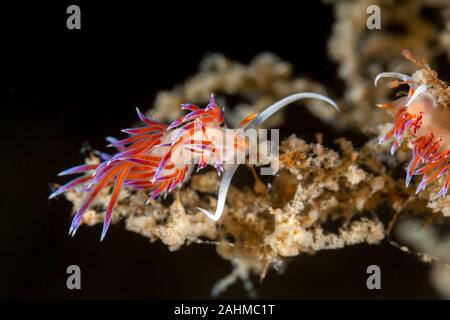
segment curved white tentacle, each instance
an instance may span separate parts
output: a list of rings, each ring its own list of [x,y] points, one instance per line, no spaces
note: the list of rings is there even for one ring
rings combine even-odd
[[[259,126],[276,112],[293,102],[304,99],[315,99],[323,101],[331,105],[339,111],[339,109],[335,102],[329,98],[319,94],[306,92],[307,93],[301,93],[293,94],[275,103],[264,110],[248,123],[244,127],[244,129],[255,128]],[[215,221],[219,220],[223,212],[228,190],[235,172],[238,168],[238,164],[225,164],[224,166],[225,170],[221,181],[219,189],[216,209],[214,214],[205,209],[196,207],[209,218]]]
[[[414,92],[412,96],[408,99],[408,101],[405,106],[408,107],[416,100],[419,96],[427,91],[427,87],[425,84],[421,84]]]
[[[219,220],[223,212],[227,195],[228,189],[231,183],[231,181],[238,166],[237,164],[229,165],[224,165],[224,171],[220,185],[215,213],[213,214],[207,210],[202,208],[196,207],[209,218],[215,221]]]
[[[260,113],[253,119],[244,126],[244,129],[255,128],[262,124],[266,120],[275,113],[289,104],[299,100],[306,99],[315,99],[320,100],[329,104],[333,106],[337,110],[339,111],[339,109],[335,102],[329,98],[320,94],[314,93],[305,92],[301,93],[293,94],[289,96],[282,99],[270,106]]]
[[[405,82],[409,82],[411,81],[411,77],[407,75],[402,73],[392,72],[381,72],[383,73],[379,73],[375,78],[374,83],[375,87],[377,87],[377,84],[380,79],[385,78],[395,78],[401,80]]]

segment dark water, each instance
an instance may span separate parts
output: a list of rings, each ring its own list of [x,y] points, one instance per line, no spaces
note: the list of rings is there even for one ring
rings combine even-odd
[[[165,7],[148,7],[126,4],[105,4],[97,6],[82,2],[82,31],[68,31],[65,25],[67,3],[50,5],[34,4],[3,8],[0,60],[0,77],[3,81],[1,103],[2,140],[1,167],[1,213],[0,232],[1,264],[0,298],[209,298],[213,283],[231,271],[231,265],[217,255],[214,248],[206,245],[191,245],[173,253],[159,242],[151,244],[147,239],[123,230],[122,225],[112,226],[105,241],[99,242],[100,226],[90,228],[82,227],[74,239],[69,238],[70,204],[62,199],[48,202],[49,183],[56,180],[55,173],[82,161],[81,146],[87,142],[100,149],[105,145],[104,136],[119,134],[120,129],[133,125],[136,119],[133,106],[139,105],[143,110],[150,108],[157,91],[171,88],[194,73],[201,58],[209,52],[222,52],[231,58],[247,62],[260,51],[271,51],[294,64],[296,74],[305,74],[336,88],[335,66],[327,60],[325,43],[329,34],[332,15],[331,9],[319,3],[299,6],[259,4],[243,7],[241,3],[207,3],[195,8],[191,3],[182,5],[171,3]],[[384,243],[380,246],[360,246],[292,258],[283,276],[271,271],[263,283],[253,280],[261,298],[432,298],[437,296],[428,283],[428,266]],[[336,134],[305,111],[292,111],[282,134],[295,133],[311,140],[317,131],[324,131],[326,141],[333,141]],[[366,266],[377,263],[382,269],[382,290],[374,292],[366,289]],[[82,291],[68,291],[65,286],[67,265],[78,264],[82,270]],[[238,283],[221,297],[228,298],[247,298],[245,290]]]

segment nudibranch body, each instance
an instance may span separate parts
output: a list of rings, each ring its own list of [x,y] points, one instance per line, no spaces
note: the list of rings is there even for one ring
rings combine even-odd
[[[64,171],[58,175],[84,173],[84,175],[69,182],[52,193],[49,198],[52,198],[71,189],[76,188],[87,193],[85,200],[74,216],[70,228],[69,234],[74,235],[82,222],[83,215],[100,191],[106,187],[113,186],[109,205],[105,214],[101,240],[105,236],[110,223],[112,212],[122,187],[149,190],[149,201],[160,195],[165,195],[181,185],[188,180],[196,164],[197,171],[209,165],[214,165],[219,175],[223,172],[215,214],[201,208],[197,208],[214,221],[219,219],[223,211],[228,188],[239,163],[233,162],[236,154],[247,155],[248,145],[245,139],[245,131],[257,127],[274,113],[295,101],[308,98],[319,99],[337,108],[336,104],[328,98],[314,93],[298,93],[284,98],[258,114],[254,114],[243,120],[239,126],[241,130],[231,131],[231,143],[223,143],[226,133],[229,139],[230,131],[223,126],[224,112],[216,103],[212,94],[209,104],[203,109],[191,104],[182,104],[181,108],[190,112],[168,125],[149,119],[137,109],[138,116],[146,126],[122,130],[130,136],[122,140],[107,138],[111,146],[119,151],[113,155],[98,153],[103,162],[97,165],[87,164],[74,167]]]
[[[425,61],[418,61],[413,58],[409,51],[403,50],[403,56],[417,65],[421,68],[411,76],[403,74],[388,72],[379,74],[375,80],[375,86],[379,79],[387,77],[397,79],[390,82],[390,86],[394,88],[401,84],[407,84],[410,88],[406,96],[402,97],[391,103],[382,104],[377,106],[387,109],[395,115],[394,125],[390,131],[380,139],[380,144],[394,136],[391,152],[393,155],[404,139],[405,135],[411,136],[412,158],[406,170],[406,186],[408,187],[414,175],[423,177],[417,188],[416,193],[426,188],[431,183],[442,177],[444,183],[437,196],[446,196],[450,183],[450,176],[449,172],[450,166],[449,158],[450,154],[450,88],[447,83],[439,79],[436,72],[432,70]]]

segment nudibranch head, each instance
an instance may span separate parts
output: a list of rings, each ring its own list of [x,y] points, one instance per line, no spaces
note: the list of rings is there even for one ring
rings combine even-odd
[[[390,103],[381,104],[377,106],[387,109],[394,114],[394,124],[387,134],[380,139],[380,144],[392,137],[394,138],[391,150],[393,155],[406,136],[411,137],[412,153],[412,158],[406,170],[406,186],[408,187],[413,176],[423,176],[415,192],[417,193],[426,188],[431,183],[443,177],[443,184],[437,196],[446,196],[450,183],[449,165],[450,147],[450,88],[447,83],[439,79],[437,73],[431,69],[426,62],[414,59],[409,51],[403,50],[403,56],[420,67],[411,77],[404,74],[388,72],[379,74],[375,79],[375,86],[380,79],[385,77],[396,78],[390,82],[390,87],[394,88],[402,84],[407,84],[410,88],[406,95]]]
[[[105,237],[120,190],[124,187],[149,190],[149,200],[167,194],[188,180],[195,166],[200,170],[209,165],[214,166],[220,176],[223,172],[215,214],[201,208],[198,209],[216,222],[223,212],[228,188],[239,163],[234,163],[229,155],[239,154],[245,157],[248,151],[248,145],[245,139],[245,130],[256,128],[274,113],[295,101],[309,98],[321,100],[337,108],[336,104],[328,98],[314,93],[297,93],[282,99],[258,114],[251,115],[242,121],[239,130],[231,131],[231,143],[223,143],[224,139],[230,139],[230,131],[223,126],[224,112],[216,103],[212,94],[209,103],[204,109],[188,103],[181,105],[181,109],[189,111],[186,115],[180,117],[168,125],[149,119],[137,109],[138,116],[143,123],[143,127],[121,130],[130,136],[120,141],[110,137],[106,140],[117,149],[117,154],[97,153],[103,162],[99,164],[86,164],[73,167],[58,174],[65,175],[83,173],[84,175],[69,182],[52,193],[49,198],[52,198],[71,189],[76,188],[87,194],[85,200],[75,214],[68,233],[73,236],[81,224],[85,212],[102,189],[112,186],[110,202],[105,214],[101,240]]]

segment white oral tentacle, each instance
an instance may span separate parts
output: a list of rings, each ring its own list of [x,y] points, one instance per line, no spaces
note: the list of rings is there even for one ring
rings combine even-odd
[[[293,94],[280,100],[267,108],[256,116],[256,117],[247,123],[244,127],[244,129],[252,128],[256,128],[275,113],[290,104],[296,101],[306,99],[314,99],[322,101],[327,103],[334,107],[339,112],[339,108],[334,101],[327,97],[320,94],[314,93],[305,92],[301,93]]]
[[[238,167],[237,163],[232,165],[228,164],[229,165],[224,165],[225,169],[223,174],[219,189],[215,213],[212,213],[205,209],[197,207],[197,209],[203,213],[209,218],[214,221],[218,221],[222,215],[227,195],[228,189],[230,185],[235,172]]]
[[[424,84],[422,84],[415,90],[413,94],[408,100],[408,101],[405,106],[408,107],[416,100],[419,96],[427,91],[427,86]]]
[[[376,88],[377,86],[377,84],[380,79],[385,78],[394,78],[404,81],[402,82],[407,82],[411,81],[411,77],[407,75],[402,73],[392,72],[382,72],[375,77],[374,84]]]

